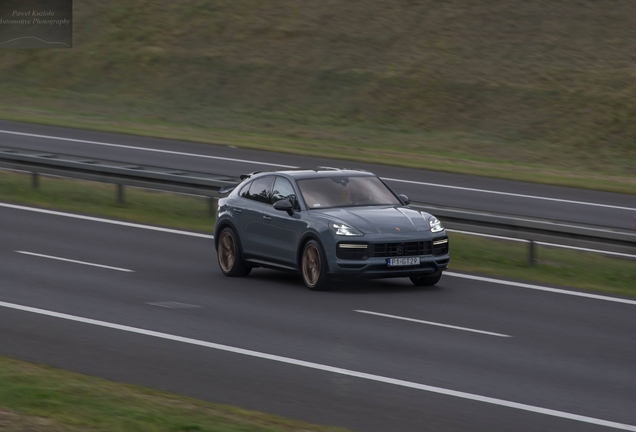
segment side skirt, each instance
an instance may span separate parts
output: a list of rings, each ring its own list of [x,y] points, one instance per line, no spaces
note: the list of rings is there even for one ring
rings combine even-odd
[[[297,272],[300,270],[294,267],[289,266],[273,262],[255,259],[250,258],[245,260],[253,267],[261,267],[284,271]]]

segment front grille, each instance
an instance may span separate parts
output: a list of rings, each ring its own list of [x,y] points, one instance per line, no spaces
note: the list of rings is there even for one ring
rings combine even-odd
[[[388,243],[373,244],[373,257],[382,257],[405,256],[412,256],[427,255],[431,254],[431,241],[421,241],[420,242]]]

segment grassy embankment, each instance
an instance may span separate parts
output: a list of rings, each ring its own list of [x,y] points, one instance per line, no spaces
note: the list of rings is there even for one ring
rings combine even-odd
[[[636,30],[631,21],[636,14],[636,3],[628,1],[584,0],[574,4],[541,0],[451,1],[362,0],[303,3],[287,0],[272,3],[243,0],[134,1],[108,0],[76,3],[73,50],[6,50],[0,53],[0,118],[133,133],[406,166],[632,193],[636,193],[636,96],[635,74]]]
[[[4,432],[129,432],[134,431],[165,432],[346,432],[343,428],[324,427],[233,407],[213,404],[194,399],[131,385],[121,384],[15,360],[0,356],[0,429]]]

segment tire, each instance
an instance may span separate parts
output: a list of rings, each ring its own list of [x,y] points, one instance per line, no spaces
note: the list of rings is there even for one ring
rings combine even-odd
[[[410,279],[415,286],[433,286],[437,284],[441,278],[442,274],[440,271],[440,273],[431,275],[419,276],[411,276]]]
[[[325,255],[321,245],[316,240],[309,240],[304,246],[301,259],[301,273],[304,283],[310,290],[317,291],[325,291],[331,289],[331,281],[327,271],[328,268]]]
[[[250,273],[251,269],[245,262],[242,257],[238,238],[232,229],[228,227],[224,228],[219,236],[217,251],[217,255],[219,266],[224,274],[231,277],[240,277],[248,275]]]

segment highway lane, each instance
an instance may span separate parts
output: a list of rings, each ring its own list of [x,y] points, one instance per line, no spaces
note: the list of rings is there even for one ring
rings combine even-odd
[[[398,192],[407,194],[412,200],[438,205],[465,208],[484,211],[625,229],[634,229],[636,210],[636,199],[634,195],[618,194],[492,179],[345,161],[335,159],[300,156],[180,141],[61,128],[4,121],[0,121],[0,145],[28,149],[62,153],[142,164],[172,167],[232,176],[257,170],[290,167],[343,166],[371,171],[387,179],[389,184]]]
[[[635,306],[444,277],[438,289],[418,289],[399,279],[342,286],[330,293],[314,293],[305,289],[297,276],[257,269],[246,279],[225,278],[217,268],[211,239],[178,235],[0,207],[0,226],[12,228],[0,231],[0,301],[190,338],[383,377],[636,426],[635,402],[636,374],[636,342],[633,337]],[[270,360],[0,307],[0,353],[111,379],[142,384],[218,402],[232,404],[314,422],[340,425],[363,431],[525,430],[595,431],[605,427],[463,398]],[[356,309],[509,335],[505,338],[355,312]],[[133,270],[124,272],[15,252],[22,251]],[[179,302],[178,309],[152,305],[166,302]]]

